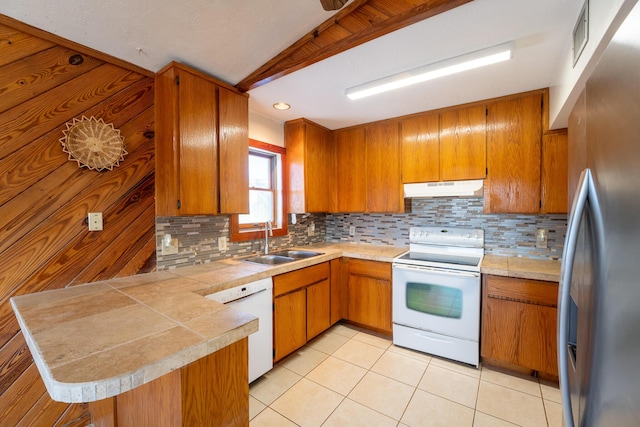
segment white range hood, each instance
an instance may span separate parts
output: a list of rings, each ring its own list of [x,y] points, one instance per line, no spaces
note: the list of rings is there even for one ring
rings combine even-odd
[[[404,198],[422,198],[445,197],[481,197],[483,194],[483,180],[467,180],[463,181],[456,181],[434,182],[416,183],[404,184]]]

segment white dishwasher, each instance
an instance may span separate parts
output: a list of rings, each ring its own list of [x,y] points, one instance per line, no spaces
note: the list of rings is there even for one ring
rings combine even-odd
[[[249,382],[253,381],[273,368],[273,353],[272,298],[272,290],[273,286],[271,277],[221,291],[206,297],[229,306],[236,310],[256,316],[259,320],[259,330],[248,337],[249,369]]]

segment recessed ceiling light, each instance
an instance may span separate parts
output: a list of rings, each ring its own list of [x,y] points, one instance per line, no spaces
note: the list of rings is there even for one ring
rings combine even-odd
[[[283,102],[278,102],[274,104],[273,103],[273,108],[277,109],[278,110],[287,110],[291,108],[292,107],[288,104]]]
[[[512,57],[513,42],[503,44],[435,63],[387,77],[371,82],[347,89],[345,92],[346,96],[353,100],[377,94],[433,79],[508,60]]]

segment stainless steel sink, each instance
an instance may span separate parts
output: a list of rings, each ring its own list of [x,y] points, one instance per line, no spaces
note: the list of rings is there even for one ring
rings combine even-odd
[[[271,265],[275,265],[282,264],[295,261],[295,259],[291,257],[284,256],[273,254],[268,254],[266,255],[262,255],[256,256],[249,258],[243,259],[243,261],[255,263]]]
[[[302,250],[281,250],[271,254],[259,255],[243,259],[243,261],[261,264],[272,265],[277,265],[292,262],[298,260],[309,258],[323,254],[324,253]]]
[[[309,251],[305,250],[282,250],[273,253],[273,255],[282,256],[292,258],[297,260],[300,259],[304,259],[313,257],[324,254],[320,252]]]

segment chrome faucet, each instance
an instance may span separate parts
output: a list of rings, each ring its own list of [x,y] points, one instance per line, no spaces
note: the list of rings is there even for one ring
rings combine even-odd
[[[270,220],[265,221],[265,240],[264,253],[267,254],[269,253],[268,240],[268,235],[269,235],[273,236],[273,232],[272,225]]]

